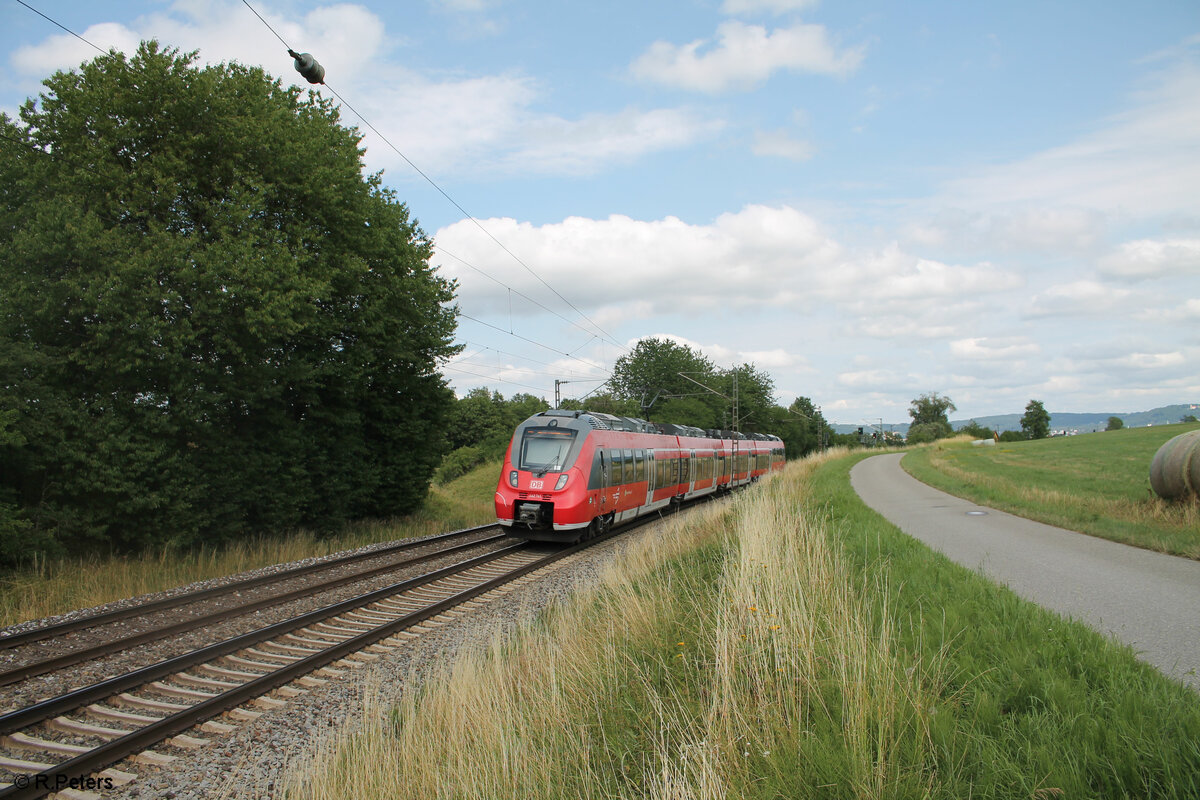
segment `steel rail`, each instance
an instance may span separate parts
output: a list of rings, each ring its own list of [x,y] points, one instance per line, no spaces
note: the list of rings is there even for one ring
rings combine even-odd
[[[315,585],[308,585],[280,594],[183,620],[174,623],[69,652],[62,655],[0,671],[0,686],[8,685],[85,661],[113,654],[142,644],[270,607],[408,566],[417,564],[484,544],[508,538],[505,533],[480,540],[457,545],[403,561],[384,565]]]
[[[71,632],[174,607],[220,595],[298,577],[330,567],[413,548],[426,544],[475,533],[499,526],[491,524],[446,533],[418,540],[405,540],[367,553],[356,553],[298,567],[267,575],[261,575],[210,588],[191,591],[145,603],[68,620],[7,635],[0,635],[0,649],[6,649]]]
[[[88,776],[229,709],[233,708],[354,652],[365,648],[406,628],[411,627],[444,611],[615,535],[611,533],[565,549],[491,579],[340,643],[227,691],[44,771],[28,776],[25,786],[13,785],[0,792],[0,797],[24,800],[41,797],[57,789],[57,781]],[[514,545],[505,554],[526,548]],[[467,568],[464,563],[456,572]]]
[[[15,784],[0,790],[0,800],[38,798],[59,789],[57,781],[82,778],[102,770],[127,757],[311,672],[515,579],[602,542],[663,518],[663,512],[635,520],[618,529],[576,544],[443,599],[273,671],[36,774],[26,776],[22,785]],[[522,550],[531,543],[525,542],[353,598],[148,667],[0,716],[0,735],[5,735],[140,685],[166,676],[347,611]]]
[[[395,594],[433,582],[441,578],[528,548],[528,543],[520,543],[445,567],[423,575],[383,587],[273,624],[109,679],[0,715],[0,736],[9,734],[62,713],[236,651]]]

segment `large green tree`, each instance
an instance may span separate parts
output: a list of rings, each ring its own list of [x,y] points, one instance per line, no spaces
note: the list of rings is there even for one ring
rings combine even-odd
[[[774,400],[775,389],[773,380],[768,373],[755,367],[753,363],[746,363],[719,372],[714,385],[725,397],[714,397],[719,403],[723,400],[722,410],[733,406],[730,398],[737,398],[738,421],[739,431],[770,432],[774,416],[771,410],[776,407]],[[715,419],[711,427],[726,427],[723,422]]]
[[[811,400],[806,397],[797,397],[786,409],[776,405],[771,412],[771,424],[762,427],[763,431],[779,436],[784,441],[787,459],[799,458],[819,449],[829,433],[829,426]]]
[[[24,104],[18,121],[0,117],[0,285],[0,415],[15,414],[0,445],[0,491],[40,536],[64,545],[141,546],[169,539],[186,544],[267,528],[336,524],[346,519],[403,512],[419,503],[440,456],[441,427],[452,397],[435,365],[454,350],[453,288],[429,267],[430,243],[378,175],[364,175],[358,133],[341,125],[333,104],[272,79],[260,69],[233,64],[198,68],[190,55],[146,43],[130,59],[114,52],[47,79],[41,99]],[[0,557],[20,556],[9,546]]]
[[[1020,421],[1021,429],[1027,439],[1039,439],[1049,436],[1051,415],[1046,410],[1042,402],[1037,400],[1030,400]]]
[[[632,350],[616,359],[609,384],[615,399],[637,402],[643,417],[666,422],[713,426],[711,419],[717,406],[705,397],[710,394],[703,386],[711,386],[718,370],[709,358],[685,344],[679,344],[669,339],[652,337],[639,340]],[[693,397],[700,399],[694,403],[672,402]],[[681,412],[685,412],[689,419],[681,419]]]
[[[774,419],[774,385],[770,375],[751,364],[741,364],[727,370],[719,368],[700,351],[664,338],[646,338],[639,341],[631,351],[617,359],[609,383],[614,401],[627,407],[633,406],[639,415],[656,421],[692,425],[707,429],[732,427],[734,422],[735,375],[739,429],[746,431],[767,431]]]
[[[912,421],[907,436],[907,441],[912,444],[924,443],[949,436],[953,432],[948,417],[949,412],[955,411],[956,407],[950,398],[934,392],[928,392],[911,401],[909,412]]]

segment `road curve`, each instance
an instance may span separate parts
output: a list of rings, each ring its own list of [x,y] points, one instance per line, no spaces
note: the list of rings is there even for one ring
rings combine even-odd
[[[1077,620],[1132,646],[1141,658],[1171,677],[1200,691],[1200,562],[1140,549],[1024,519],[949,495],[912,478],[900,466],[901,453],[866,458],[851,469],[851,484],[865,503],[904,531],[962,565],[977,570],[1041,606]]]

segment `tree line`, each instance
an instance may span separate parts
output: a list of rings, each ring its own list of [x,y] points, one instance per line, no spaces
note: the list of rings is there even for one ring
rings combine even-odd
[[[922,444],[951,436],[955,434],[947,415],[957,409],[950,398],[935,392],[927,392],[911,401],[909,411],[912,420],[907,437],[907,444]],[[1001,433],[980,425],[973,420],[959,429],[957,433],[969,435],[976,439],[997,439],[1001,441],[1015,441],[1046,438],[1050,435],[1050,415],[1040,400],[1030,400],[1020,420],[1021,431],[1005,431]]]

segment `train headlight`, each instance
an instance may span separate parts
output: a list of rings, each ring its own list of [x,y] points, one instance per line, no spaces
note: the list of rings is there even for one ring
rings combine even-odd
[[[509,472],[508,479],[511,487],[516,488],[518,484],[518,470],[512,470]]]
[[[566,486],[568,479],[568,474],[564,473],[559,478],[556,483],[555,488],[556,491],[560,491]]]

